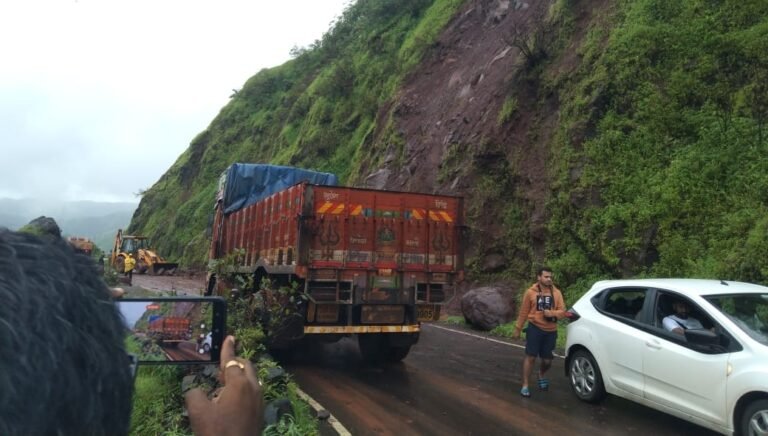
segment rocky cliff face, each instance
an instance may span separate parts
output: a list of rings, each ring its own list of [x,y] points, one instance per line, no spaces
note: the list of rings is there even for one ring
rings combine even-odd
[[[370,143],[374,158],[364,164],[362,178],[358,183],[380,188],[465,195],[473,204],[469,225],[473,231],[471,254],[487,259],[478,265],[486,273],[497,268],[483,266],[493,259],[496,266],[502,256],[504,266],[516,263],[520,266],[543,258],[546,240],[546,224],[549,217],[546,204],[552,192],[553,170],[549,163],[555,158],[552,142],[559,120],[559,90],[555,83],[566,81],[581,61],[576,53],[598,11],[603,11],[609,2],[570,2],[567,19],[556,9],[561,2],[546,1],[473,0],[453,19],[419,68],[408,77],[394,101],[380,112],[377,135]],[[517,240],[513,250],[497,241],[507,236],[504,214],[507,208],[517,209],[518,219],[512,224],[523,227],[516,233],[525,240]],[[490,182],[504,191],[491,198],[483,190]]]

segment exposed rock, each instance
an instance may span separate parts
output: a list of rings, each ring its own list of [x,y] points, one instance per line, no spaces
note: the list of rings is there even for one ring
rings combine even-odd
[[[506,16],[509,10],[510,3],[509,0],[500,0],[497,4],[495,9],[491,15],[494,22],[497,23],[501,22]]]
[[[203,368],[202,372],[204,376],[213,378],[217,377],[219,372],[219,368],[218,365],[207,365]]]
[[[185,393],[194,387],[198,383],[197,376],[193,374],[194,375],[188,375],[184,377],[183,378],[181,384],[181,389],[182,393]]]
[[[278,423],[281,417],[286,414],[293,414],[293,409],[289,399],[285,398],[281,398],[273,401],[266,405],[264,412],[264,418],[265,424],[267,426]]]
[[[366,178],[365,181],[366,186],[372,189],[384,189],[386,185],[387,181],[391,174],[391,171],[388,169],[380,169]]]
[[[529,5],[528,2],[521,1],[519,0],[515,0],[514,7],[515,10],[519,10],[521,9],[523,10],[528,9]]]
[[[483,330],[490,330],[511,320],[514,315],[513,299],[511,290],[495,286],[489,286],[470,290],[461,298],[461,310],[466,320],[474,326]]]
[[[506,257],[501,254],[490,254],[484,257],[482,267],[482,272],[487,273],[491,273],[498,272],[503,270],[507,267],[508,263]]]
[[[282,379],[286,374],[283,368],[279,367],[268,368],[265,378],[267,382],[274,382],[279,379]]]
[[[330,413],[327,409],[322,409],[317,411],[316,416],[318,420],[320,420],[324,421],[330,418]]]
[[[61,238],[61,231],[55,220],[49,217],[41,216],[31,221],[20,229],[20,231],[41,236],[52,236],[57,238]]]

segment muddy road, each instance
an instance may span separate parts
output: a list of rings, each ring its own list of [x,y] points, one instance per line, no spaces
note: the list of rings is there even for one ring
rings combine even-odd
[[[196,343],[190,342],[181,342],[174,346],[161,346],[169,361],[178,361],[201,360],[210,360],[210,353],[202,353],[197,349]]]
[[[205,274],[198,274],[194,276],[182,275],[178,275],[170,276],[166,275],[160,276],[155,276],[144,274],[134,274],[132,280],[132,286],[129,287],[123,286],[129,293],[133,289],[142,288],[149,291],[160,293],[174,292],[179,295],[201,296],[205,286]]]
[[[610,396],[601,405],[591,405],[578,401],[571,392],[563,372],[563,359],[556,359],[549,375],[552,385],[548,392],[532,391],[532,398],[526,399],[519,396],[522,350],[507,343],[500,343],[446,330],[440,325],[425,325],[419,342],[401,364],[384,367],[373,367],[362,364],[355,341],[348,339],[312,348],[312,356],[302,353],[285,365],[303,390],[324,406],[354,435],[538,435],[545,434],[656,435],[713,435],[707,430],[640,405]]]

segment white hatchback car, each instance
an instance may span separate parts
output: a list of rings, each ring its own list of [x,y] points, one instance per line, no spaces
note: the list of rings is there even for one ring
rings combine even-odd
[[[212,347],[212,332],[210,332],[204,336],[201,333],[202,339],[202,340],[199,346],[198,352],[201,354],[209,353]]]
[[[573,392],[583,401],[598,402],[608,393],[640,403],[725,434],[768,435],[768,287],[748,283],[690,279],[600,280],[572,306],[573,316],[567,328],[566,370]],[[699,328],[685,328],[696,325],[694,319],[700,322]]]

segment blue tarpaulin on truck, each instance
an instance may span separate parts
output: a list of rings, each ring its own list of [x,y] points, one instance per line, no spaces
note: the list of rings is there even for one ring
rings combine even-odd
[[[218,198],[223,200],[222,208],[225,214],[239,210],[273,194],[301,182],[306,181],[312,184],[334,186],[338,185],[338,178],[333,174],[276,165],[235,163],[230,166],[224,173],[220,181]]]

